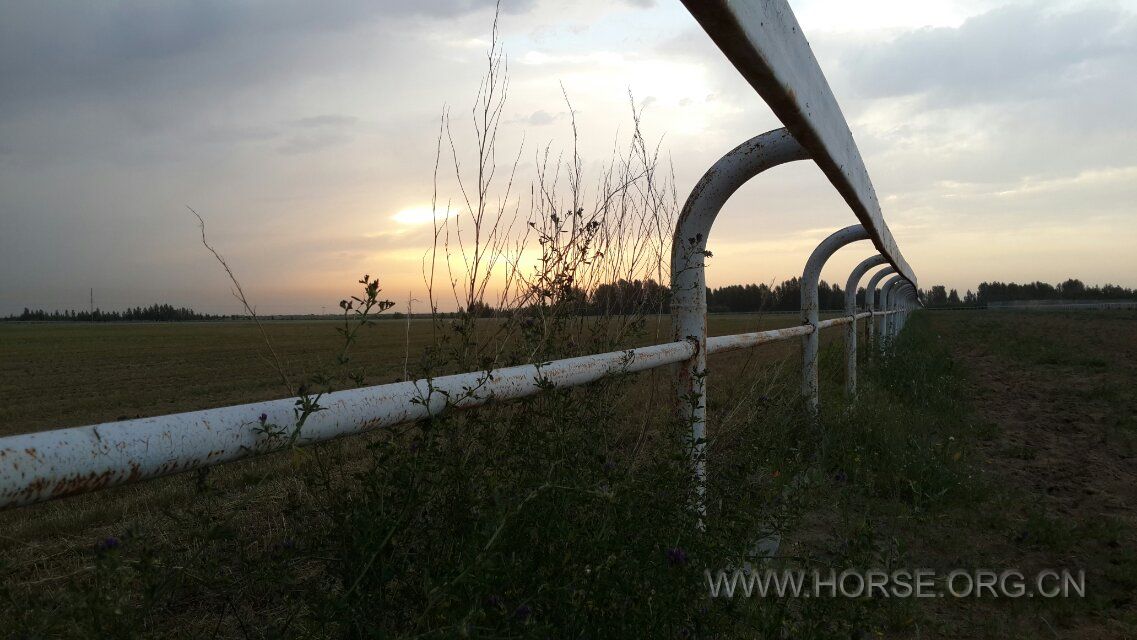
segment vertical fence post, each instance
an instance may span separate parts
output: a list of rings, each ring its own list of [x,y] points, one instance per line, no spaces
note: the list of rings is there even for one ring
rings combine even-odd
[[[880,338],[877,334],[877,329],[879,320],[876,314],[879,303],[879,296],[877,296],[877,288],[878,284],[884,277],[895,273],[895,267],[889,266],[872,275],[866,286],[865,300],[867,309],[874,314],[867,322],[867,335],[870,355]]]
[[[902,281],[895,285],[891,294],[892,302],[892,307],[894,312],[891,317],[891,323],[890,332],[894,339],[899,334],[903,301],[904,295],[905,282]]]
[[[858,329],[856,316],[857,312],[856,299],[859,281],[868,270],[880,265],[887,263],[887,258],[879,254],[865,259],[854,268],[846,282],[845,289],[845,314],[851,318],[850,324],[846,325],[845,340],[845,356],[846,364],[845,387],[846,396],[852,400],[856,394],[857,337]],[[866,308],[871,308],[872,301],[866,288]],[[871,315],[866,324],[871,325]]]
[[[671,257],[671,299],[670,304],[674,339],[692,341],[696,344],[695,356],[677,366],[678,411],[680,418],[691,425],[692,445],[692,461],[696,478],[697,507],[701,513],[705,513],[706,369],[706,344],[707,332],[705,263],[707,238],[716,217],[728,198],[746,182],[763,171],[784,163],[808,158],[808,152],[784,129],[778,129],[754,137],[723,156],[703,176],[692,190],[678,219],[673,237]]]
[[[899,310],[897,329],[897,334],[902,331],[907,321],[911,305],[911,300],[914,294],[914,289],[910,283],[906,281],[903,284],[903,296],[899,301]]]
[[[889,298],[890,307],[893,312],[888,316],[889,328],[888,332],[889,334],[890,345],[894,342],[899,330],[899,307],[902,296],[900,289],[907,283],[902,277],[901,279],[894,283],[890,289]]]
[[[900,280],[893,285],[889,294],[889,304],[892,312],[888,317],[889,336],[892,340],[898,335],[903,325],[904,306],[908,296],[910,295],[911,283],[905,280]]]
[[[892,290],[904,277],[898,274],[890,277],[882,286],[880,292],[880,307],[884,313],[880,319],[879,333],[881,338],[879,347],[882,351],[887,348],[891,341],[891,331],[892,327],[891,323],[892,315],[890,312],[893,301]]]
[[[911,284],[906,281],[904,289],[904,296],[901,302],[901,313],[899,319],[898,333],[902,330],[907,322],[913,288]]]

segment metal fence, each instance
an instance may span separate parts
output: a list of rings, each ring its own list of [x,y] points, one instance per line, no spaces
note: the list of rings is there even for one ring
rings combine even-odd
[[[274,434],[264,426],[294,422],[294,398],[0,438],[0,508],[23,505],[196,469],[266,453],[297,444],[303,445],[431,417],[445,411],[532,395],[549,388],[582,385],[616,373],[630,373],[667,365],[677,365],[677,412],[691,425],[693,466],[701,493],[705,474],[707,355],[793,339],[802,340],[802,393],[806,410],[815,416],[819,408],[817,363],[820,330],[844,324],[846,344],[846,394],[856,397],[857,323],[865,319],[868,341],[884,347],[903,326],[909,312],[919,305],[915,275],[900,253],[882,215],[872,184],[845,120],[801,30],[785,0],[746,3],[739,0],[683,0],[689,11],[786,126],[751,138],[719,159],[695,185],[677,222],[671,249],[672,343],[568,359],[335,392],[321,398],[325,410],[310,414],[294,440]],[[806,159],[816,162],[860,221],[835,232],[819,244],[803,267],[800,327],[707,338],[705,265],[706,245],[715,219],[728,198],[747,181],[773,166]],[[842,246],[868,239],[880,253],[858,264],[846,282],[845,316],[824,320],[818,318],[818,278],[827,259]],[[861,277],[881,265],[866,285],[865,310],[857,311],[855,297]]]

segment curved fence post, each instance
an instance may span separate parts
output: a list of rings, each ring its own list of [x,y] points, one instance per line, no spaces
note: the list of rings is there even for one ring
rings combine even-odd
[[[901,316],[903,307],[904,297],[906,295],[905,288],[906,282],[902,281],[894,285],[891,295],[892,300],[891,305],[894,313],[890,317],[890,334],[894,339],[899,334],[901,322]]]
[[[899,335],[902,325],[905,300],[907,293],[905,283],[901,282],[896,288],[894,296],[895,301],[893,305],[895,310],[893,318],[893,335]]]
[[[803,271],[800,293],[802,322],[812,327],[813,330],[802,338],[802,394],[805,401],[807,412],[812,416],[816,416],[819,409],[818,353],[820,333],[818,326],[819,314],[818,285],[821,271],[828,258],[840,248],[853,242],[868,239],[870,234],[862,225],[858,224],[838,230],[823,240],[815,249],[810,256]]]
[[[883,314],[880,319],[879,331],[881,338],[879,346],[881,350],[887,348],[891,341],[891,314],[893,298],[892,297],[892,290],[904,277],[898,274],[892,276],[882,285],[880,293],[880,304]]]
[[[889,291],[888,297],[889,309],[890,312],[886,319],[888,329],[887,331],[890,347],[894,342],[899,330],[899,324],[898,326],[900,304],[902,296],[901,289],[906,283],[902,276],[900,279],[893,283]]]
[[[706,292],[705,269],[706,243],[712,226],[721,208],[733,193],[750,179],[769,168],[792,161],[808,159],[808,153],[786,129],[778,129],[757,136],[740,145],[722,157],[707,171],[692,190],[677,221],[671,252],[671,308],[673,332],[676,341],[690,341],[696,345],[695,355],[678,365],[677,386],[680,417],[692,426],[692,455],[697,484],[698,508],[704,512],[703,496],[705,491],[706,357]]]
[[[914,288],[909,282],[905,281],[902,285],[901,291],[903,295],[898,301],[898,305],[899,313],[897,317],[897,321],[896,334],[902,331],[907,321],[911,305],[911,301],[914,294]]]
[[[892,313],[889,317],[889,330],[890,338],[894,340],[901,330],[903,325],[905,305],[910,293],[912,287],[911,283],[906,280],[902,280],[893,285],[890,295],[890,305],[892,309]]]
[[[852,319],[846,328],[845,341],[845,353],[846,365],[845,388],[847,397],[854,398],[856,394],[857,336],[858,331],[856,298],[859,281],[867,271],[877,266],[887,263],[887,258],[880,254],[865,259],[854,268],[847,279],[845,287],[845,314]],[[868,292],[866,288],[866,308],[871,307],[871,301],[868,297]],[[870,326],[872,320],[870,315],[867,321]]]
[[[900,329],[902,330],[908,320],[912,307],[912,301],[915,295],[915,287],[907,281],[905,289],[906,293],[903,304],[901,318]]]
[[[879,282],[885,277],[897,272],[894,267],[889,266],[873,274],[866,286],[866,292],[865,296],[866,308],[873,314],[869,319],[867,323],[867,338],[871,349],[880,338],[876,335],[879,322],[876,311],[879,309],[879,296],[877,296],[877,287]]]

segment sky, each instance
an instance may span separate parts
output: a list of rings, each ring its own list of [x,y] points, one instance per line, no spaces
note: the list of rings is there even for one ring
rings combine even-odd
[[[494,11],[490,0],[365,1],[31,2],[0,0],[0,315],[28,308],[86,308],[90,289],[102,309],[166,302],[215,313],[239,313],[224,272],[203,247],[188,205],[204,217],[212,245],[224,255],[261,313],[314,313],[335,309],[363,273],[378,275],[389,298],[423,298],[422,260],[433,236],[429,217],[440,114],[449,107],[463,160],[468,160],[468,115],[484,68]],[[984,280],[1057,282],[1065,278],[1137,286],[1137,2],[961,0],[790,0],[857,141],[893,235],[924,287],[942,283],[963,293]],[[511,82],[497,147],[503,171],[518,157],[516,206],[525,208],[538,152],[572,147],[572,123],[563,95],[572,100],[587,183],[631,129],[630,92],[642,114],[642,129],[672,167],[680,203],[714,160],[746,139],[781,125],[677,0],[503,0],[499,26]],[[743,187],[723,210],[709,239],[709,285],[777,281],[797,275],[817,241],[857,220],[812,162],[778,167]],[[850,268],[873,252],[866,242],[840,250],[828,263],[822,278],[843,283]],[[456,201],[455,185],[442,180],[439,201]]]

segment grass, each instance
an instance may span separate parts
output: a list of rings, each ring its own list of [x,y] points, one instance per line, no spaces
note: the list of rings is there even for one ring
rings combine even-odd
[[[0,393],[6,400],[0,407],[0,435],[4,435],[172,413],[278,398],[285,395],[264,349],[259,330],[250,322],[220,322],[216,323],[138,324],[0,324]],[[402,320],[384,320],[360,334],[352,362],[367,371],[367,384],[382,384],[403,379],[406,354],[412,374],[420,369],[421,354],[434,342],[430,320],[412,320],[409,335]],[[334,321],[320,322],[265,322],[266,329],[292,378],[330,363],[338,345]],[[795,315],[711,315],[711,335],[793,326],[799,323]],[[669,336],[668,320],[660,317],[637,343],[652,343],[651,335]]]
[[[1118,343],[1087,343],[1047,364],[1036,359],[1055,319],[1043,315],[916,314],[891,355],[862,364],[860,401],[850,410],[840,395],[840,344],[822,349],[823,414],[817,426],[802,419],[796,392],[797,344],[711,357],[708,517],[702,534],[693,519],[683,426],[670,421],[670,377],[665,370],[616,379],[282,455],[220,467],[205,476],[176,477],[0,514],[5,533],[1,619],[30,636],[409,637],[911,637],[987,637],[1102,632],[1120,637],[1133,630],[1133,523],[1123,514],[1101,517],[1105,500],[1080,511],[1061,496],[1088,488],[1112,500],[1126,495],[1119,487],[1049,479],[1066,468],[1049,447],[1019,438],[1022,426],[988,404],[989,379],[1067,380],[1072,370],[1100,376],[1056,400],[1065,412],[1105,412],[1089,425],[1116,450],[1129,442],[1110,407],[1127,399],[1124,353],[1109,355]],[[738,566],[755,540],[775,530],[784,541],[773,566],[821,568],[935,567],[1087,568],[1092,597],[1072,601],[819,599],[709,600],[701,581],[702,567]],[[4,385],[30,384],[9,373],[55,357],[35,348],[37,330],[118,333],[115,338],[73,345],[79,361],[102,367],[97,351],[147,343],[150,368],[178,358],[204,405],[253,400],[256,393],[273,394],[270,370],[255,358],[250,326],[167,326],[2,328],[5,353],[24,353],[22,366],[6,358]],[[370,370],[370,382],[401,374],[402,323],[381,322],[358,343],[359,358],[387,364]],[[330,324],[268,324],[291,363],[314,362],[314,336],[331,332]],[[231,388],[212,391],[207,353],[244,351],[243,365],[230,362]],[[137,412],[164,412],[163,396],[134,381]],[[712,334],[756,329],[757,317],[712,318]],[[32,429],[52,425],[34,405],[19,417]],[[764,319],[760,327],[795,324],[793,316]],[[1050,408],[1044,433],[1065,416]],[[83,423],[81,404],[61,410]],[[164,337],[132,340],[130,331]],[[1102,316],[1098,326],[1113,327],[1114,316]],[[122,410],[107,399],[104,414]],[[1021,478],[1047,476],[1036,486]]]

